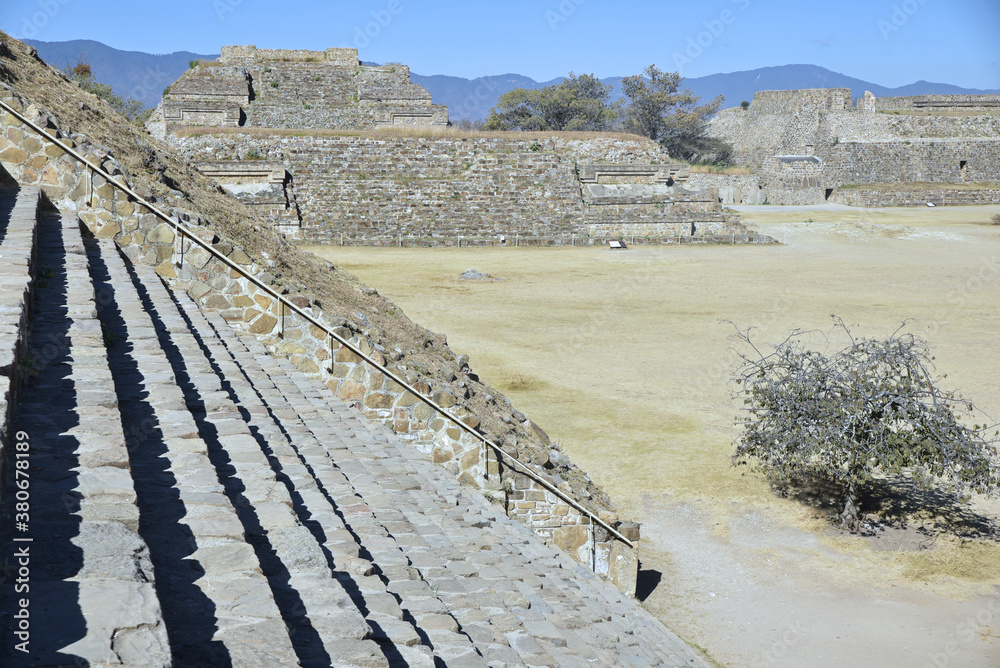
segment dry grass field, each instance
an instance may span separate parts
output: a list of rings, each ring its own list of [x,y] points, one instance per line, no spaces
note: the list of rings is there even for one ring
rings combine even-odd
[[[945,381],[1000,421],[1000,228],[989,223],[1000,207],[872,210],[802,210],[762,207],[744,212],[744,220],[783,243],[772,247],[636,247],[624,253],[599,248],[453,249],[309,248],[393,299],[413,320],[447,335],[454,350],[471,355],[472,368],[488,383],[504,391],[613,496],[623,516],[643,521],[641,592],[646,607],[725,666],[764,666],[991,666],[1000,665],[1000,553],[997,543],[936,536],[935,527],[987,527],[1000,516],[997,502],[977,499],[971,515],[937,505],[904,507],[910,524],[867,538],[844,535],[828,526],[819,507],[777,497],[765,481],[729,466],[740,405],[731,397],[732,326],[753,327],[755,341],[777,343],[793,328],[829,330],[834,313],[868,336],[887,335],[907,319],[911,331],[928,339]],[[462,281],[459,274],[472,267],[497,280]]]

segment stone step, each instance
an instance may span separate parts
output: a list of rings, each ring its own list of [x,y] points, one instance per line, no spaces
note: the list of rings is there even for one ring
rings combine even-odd
[[[225,373],[235,369],[215,369],[157,276],[149,267],[127,265],[111,244],[94,242],[91,252],[102,259],[108,276],[98,279],[103,291],[113,289],[120,313],[108,313],[105,321],[129,342],[136,369],[123,368],[120,396],[148,403],[159,430],[151,436],[164,444],[166,461],[145,459],[140,468],[154,480],[169,471],[174,480],[164,487],[167,494],[178,494],[184,507],[209,506],[210,521],[204,525],[197,516],[188,521],[194,544],[189,556],[198,561],[204,576],[196,583],[222,611],[241,605],[240,598],[215,600],[211,580],[216,577],[229,587],[255,587],[254,611],[238,611],[240,617],[251,614],[271,624],[265,634],[250,626],[224,644],[230,658],[239,665],[372,666],[389,664],[361,613],[333,570],[329,555],[294,511],[300,483],[285,467],[279,450],[248,425],[248,408],[235,402],[224,387]],[[170,541],[164,518],[155,518],[147,531]],[[164,597],[165,605],[193,613],[196,608]],[[249,657],[264,644],[272,654]],[[139,395],[126,386],[138,384]],[[151,539],[152,553],[157,554],[157,544]]]
[[[489,550],[499,554],[504,573],[511,573],[518,591],[529,599],[530,606],[513,606],[509,611],[524,624],[537,621],[539,611],[557,627],[571,649],[579,640],[581,620],[604,621],[605,626],[586,629],[584,634],[595,655],[586,661],[606,661],[615,666],[616,657],[636,655],[635,665],[704,665],[703,661],[682,641],[617,589],[560,551],[549,548],[526,526],[507,517],[478,494],[464,494],[455,480],[381,423],[365,420],[316,380],[301,373],[287,360],[270,357],[256,339],[242,335],[242,340],[273,375],[287,377],[291,383],[282,383],[283,392],[296,406],[301,405],[298,396],[317,405],[328,405],[327,421],[351,423],[368,432],[375,443],[385,447],[379,465],[391,461],[406,461],[445,498],[457,499],[458,507],[469,504],[463,519],[474,527],[485,524],[496,541]],[[558,637],[549,640],[534,633],[542,648],[568,665],[580,660],[562,646]],[[520,629],[504,633],[511,645],[524,649],[524,660],[536,660],[534,644],[522,641]],[[444,600],[459,619],[479,619],[480,613],[475,609],[462,610],[462,596]],[[483,552],[467,549],[454,551],[458,556],[467,558],[471,550],[481,562]],[[220,328],[229,326],[219,316],[217,320]],[[302,391],[297,397],[293,385]],[[664,664],[663,657],[675,657]]]
[[[529,528],[510,519],[479,496],[464,493],[456,481],[380,423],[366,421],[315,381],[302,374],[286,360],[273,359],[254,337],[237,337],[217,312],[204,314],[274,415],[280,416],[283,429],[301,433],[295,440],[306,443],[310,433],[323,448],[304,448],[305,457],[321,456],[323,450],[364,501],[375,520],[381,522],[407,560],[407,566],[429,585],[445,611],[485,660],[540,665],[552,661],[560,665],[618,665],[618,656],[634,656],[633,665],[703,665],[687,646],[617,590],[563,554],[545,546]],[[196,330],[199,313],[186,296],[177,295]],[[609,625],[595,636],[582,628],[592,621]],[[402,593],[414,585],[390,580],[388,585]],[[664,663],[660,657],[679,654],[685,661]],[[580,587],[591,590],[591,599],[579,596]],[[323,471],[323,465],[310,462],[314,471]],[[401,597],[400,606],[406,611],[407,600]]]
[[[21,362],[26,351],[27,339],[26,332],[31,306],[30,294],[33,278],[36,227],[41,191],[37,188],[2,188],[0,192],[0,491],[7,458],[4,449],[12,439],[9,432],[13,408],[20,383]]]
[[[476,655],[469,638],[455,632],[459,624],[447,616],[428,585],[416,580],[392,537],[373,515],[363,499],[316,440],[296,419],[296,412],[284,402],[276,413],[274,407],[281,393],[270,380],[253,362],[238,364],[194,303],[183,293],[174,295],[206,355],[211,359],[232,399],[245,414],[249,427],[266,443],[277,467],[294,482],[295,509],[305,526],[310,527],[317,542],[330,557],[335,574],[363,612],[376,638],[391,661],[404,660],[406,665],[434,665],[428,637],[421,623],[429,610],[439,615],[428,621],[439,626],[434,648],[436,656],[453,658]],[[406,601],[418,601],[423,607],[407,608]],[[406,581],[406,587],[392,585],[398,580]]]
[[[17,615],[22,597],[30,603],[30,638],[21,648],[11,646],[24,639],[5,631],[2,642],[11,666],[63,665],[73,660],[93,666],[117,665],[171,666],[171,657],[148,546],[138,532],[140,520],[115,390],[105,350],[78,219],[74,216],[45,214],[38,223],[37,263],[40,275],[35,283],[31,341],[31,370],[16,408],[13,466],[7,481],[4,527],[12,527],[13,552],[30,572],[24,593],[12,592],[10,582],[4,590],[5,613]],[[27,244],[33,234],[8,228],[0,249],[0,272],[6,273],[7,261],[15,256],[15,239]],[[26,511],[22,513],[16,493],[25,493]],[[17,246],[19,259],[28,251]]]
[[[139,532],[149,546],[174,665],[298,666],[309,652],[301,646],[306,637],[292,638],[270,582],[264,575],[260,556],[248,539],[248,531],[217,473],[213,452],[194,415],[187,409],[180,378],[160,340],[166,326],[150,317],[123,258],[113,243],[90,241],[88,247],[101,321],[114,340],[108,352],[120,404],[141,517]]]

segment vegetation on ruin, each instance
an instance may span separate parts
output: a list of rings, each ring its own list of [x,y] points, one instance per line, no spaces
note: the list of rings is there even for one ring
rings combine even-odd
[[[690,162],[727,165],[732,157],[732,147],[719,139],[706,136],[708,120],[721,108],[724,99],[721,95],[709,103],[699,104],[701,98],[682,86],[684,79],[677,73],[663,72],[651,64],[642,74],[621,79],[625,98],[611,102],[612,88],[592,75],[577,76],[572,73],[561,83],[539,89],[517,88],[503,95],[483,126],[486,131],[597,131],[621,130],[659,142],[673,158]],[[465,122],[463,129],[471,130],[478,129],[472,122]]]
[[[727,162],[732,151],[717,139],[706,136],[707,122],[721,107],[725,99],[720,95],[709,103],[699,105],[700,97],[682,87],[684,79],[679,73],[659,70],[655,65],[650,65],[643,74],[627,77],[622,80],[623,90],[627,103],[623,126],[627,131],[645,136],[662,144],[672,157],[691,161]]]
[[[92,71],[91,66],[82,55],[76,63],[67,65],[64,72],[69,79],[75,82],[86,91],[93,94],[110,105],[115,110],[135,125],[142,126],[152,113],[152,109],[147,109],[142,101],[128,96],[117,96],[110,85],[100,83],[95,80]]]
[[[971,492],[991,494],[1000,489],[1000,461],[997,448],[999,435],[995,426],[963,422],[963,417],[974,421],[983,417],[971,402],[940,385],[926,341],[899,328],[885,339],[857,337],[842,320],[836,317],[834,330],[828,333],[795,331],[772,350],[764,350],[752,340],[749,331],[737,331],[740,365],[732,376],[744,401],[743,433],[738,437],[732,463],[765,473],[775,483],[834,485],[841,491],[843,507],[839,515],[841,526],[855,531],[860,528],[860,494],[875,480],[902,476],[921,491],[942,486],[960,500]],[[810,349],[808,338],[823,340],[828,348],[836,337],[846,338],[846,346],[830,353]]]
[[[621,102],[611,102],[612,86],[603,83],[593,75],[576,75],[570,71],[569,76],[558,84],[538,89],[517,88],[506,93],[500,98],[486,122],[484,129],[494,131],[603,131],[611,129],[620,116]]]

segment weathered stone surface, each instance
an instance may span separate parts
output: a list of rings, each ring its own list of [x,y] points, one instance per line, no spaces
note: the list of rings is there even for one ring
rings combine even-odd
[[[277,318],[265,313],[261,315],[250,325],[249,332],[251,334],[267,334],[273,331],[278,322]]]
[[[164,244],[174,243],[175,234],[172,228],[167,223],[161,223],[146,234],[146,240],[151,243]],[[190,258],[185,257],[185,261]]]

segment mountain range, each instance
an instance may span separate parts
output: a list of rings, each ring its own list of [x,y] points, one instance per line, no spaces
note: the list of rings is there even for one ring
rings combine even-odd
[[[198,54],[187,52],[157,55],[131,51],[120,51],[96,41],[86,40],[55,42],[24,40],[37,50],[42,58],[56,67],[66,67],[82,60],[90,64],[95,78],[102,83],[111,85],[119,95],[127,94],[152,107],[159,103],[163,90],[188,69],[191,60],[215,60],[219,54]],[[755,93],[762,90],[789,90],[811,88],[850,88],[855,98],[869,91],[880,97],[932,94],[1000,94],[1000,90],[984,90],[968,89],[949,84],[921,81],[901,87],[891,88],[838,73],[813,65],[787,65],[685,79],[684,84],[706,102],[721,94],[726,100],[724,107],[738,106],[744,100],[751,101]],[[542,82],[515,73],[480,77],[473,79],[443,75],[423,75],[411,73],[412,81],[425,87],[432,95],[435,103],[448,105],[452,120],[485,118],[500,96],[515,88],[539,88],[559,83],[563,78]],[[606,77],[601,80],[613,86],[613,97],[620,97],[621,77]]]

